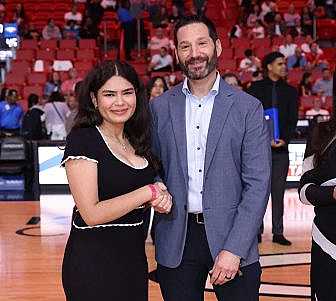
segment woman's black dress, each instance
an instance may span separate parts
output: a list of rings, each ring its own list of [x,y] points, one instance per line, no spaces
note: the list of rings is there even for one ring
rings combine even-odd
[[[146,301],[148,297],[148,272],[147,261],[145,253],[144,236],[142,224],[143,218],[143,209],[139,208],[118,219],[105,224],[91,227],[85,224],[75,206],[73,214],[71,232],[66,246],[63,263],[62,274],[63,287],[68,301],[90,301],[97,300],[102,301],[106,300],[113,301]],[[122,195],[148,184],[153,183],[155,174],[152,168],[147,164],[140,168],[135,168],[115,156],[110,149],[98,128],[86,128],[74,129],[68,136],[62,164],[69,159],[83,158],[97,163],[98,173],[98,192],[100,201]]]

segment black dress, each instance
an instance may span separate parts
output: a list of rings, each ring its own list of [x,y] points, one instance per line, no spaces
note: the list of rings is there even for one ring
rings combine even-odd
[[[139,208],[118,219],[105,224],[91,227],[86,225],[75,206],[73,213],[71,232],[66,247],[63,261],[62,278],[64,290],[68,301],[90,301],[94,300],[105,301],[148,301],[148,269],[145,251],[144,234],[142,225],[144,209]],[[154,170],[147,164],[141,168],[134,168],[116,157],[109,148],[97,127],[76,129],[72,130],[67,139],[64,157],[61,164],[70,159],[83,158],[97,163],[98,173],[98,193],[100,201],[112,198],[127,193],[143,186],[154,182]]]

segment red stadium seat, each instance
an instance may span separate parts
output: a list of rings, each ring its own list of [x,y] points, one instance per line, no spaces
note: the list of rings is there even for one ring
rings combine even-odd
[[[73,49],[77,48],[77,44],[76,40],[68,39],[64,39],[59,41],[59,48],[62,49]]]
[[[39,95],[37,96],[42,96],[43,92],[43,89],[41,85],[35,85],[33,86],[25,86],[23,89],[23,98],[27,99],[29,95],[33,93]]]
[[[94,60],[95,58],[95,54],[93,49],[78,49],[76,53],[76,56],[77,60]]]
[[[34,40],[23,40],[21,44],[21,49],[37,49],[38,47],[38,42]]]
[[[5,84],[8,85],[20,85],[25,83],[26,78],[25,74],[16,73],[10,72],[11,73],[7,73],[5,79]]]
[[[269,48],[271,46],[271,42],[270,38],[261,38],[259,39],[254,39],[253,38],[252,43],[251,42],[253,48]]]
[[[249,48],[250,46],[250,40],[247,38],[235,38],[231,40],[232,47],[235,48]]]
[[[38,72],[40,73],[31,73],[27,78],[28,84],[31,85],[44,85],[46,83],[47,79],[47,75],[44,73]]]
[[[30,72],[31,67],[31,63],[27,61],[19,61],[13,60],[11,64],[11,72],[14,72],[22,74],[28,74],[26,73]]]
[[[55,51],[53,50],[37,50],[36,55],[36,59],[51,61],[53,61],[55,58]]]
[[[91,69],[92,69],[93,66],[91,61],[76,61],[74,64],[74,68],[78,71],[87,71]]]
[[[302,96],[300,99],[301,107],[303,111],[306,111],[312,108],[313,106],[313,102],[316,96]]]
[[[45,50],[52,49],[57,49],[58,45],[57,47],[57,40],[42,40],[40,46],[40,48]]]
[[[93,49],[97,48],[96,40],[92,39],[80,39],[79,42],[79,48],[82,49]]]
[[[21,60],[32,61],[34,58],[35,60],[35,50],[31,49],[19,49],[16,53],[16,58],[17,60]]]
[[[222,50],[221,57],[224,59],[232,59],[233,57],[233,49],[231,48],[223,48]]]
[[[225,72],[230,71],[232,72],[236,70],[236,60],[234,59],[224,59],[219,61],[219,68],[221,72]]]
[[[57,53],[56,58],[59,60],[74,60],[75,58],[75,54],[74,50],[70,50],[71,49],[67,50],[58,50]]]
[[[241,60],[239,59],[245,58],[245,54],[244,53],[246,50],[246,48],[238,47],[239,48],[235,48],[235,51],[234,58]]]

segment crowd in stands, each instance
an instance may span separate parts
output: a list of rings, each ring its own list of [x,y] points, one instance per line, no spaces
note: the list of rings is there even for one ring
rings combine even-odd
[[[179,82],[183,79],[174,54],[174,44],[172,34],[175,22],[184,14],[207,14],[207,0],[184,1],[180,0],[76,0],[67,4],[62,23],[51,16],[44,25],[39,27],[32,16],[28,14],[24,4],[18,3],[12,12],[8,11],[6,1],[0,1],[0,20],[17,22],[22,39],[21,46],[4,83],[4,90],[0,114],[1,128],[6,129],[2,116],[4,109],[20,106],[20,102],[8,100],[16,89],[16,98],[23,98],[23,111],[38,107],[45,111],[42,118],[49,138],[58,131],[52,129],[51,123],[63,123],[64,129],[55,139],[62,137],[70,127],[65,126],[68,115],[73,119],[76,111],[75,96],[75,85],[82,80],[86,73],[101,56],[102,41],[120,41],[122,28],[124,44],[112,44],[110,52],[104,55],[108,58],[116,58],[122,47],[126,59],[132,63],[143,80],[148,83],[148,95],[150,99]],[[255,81],[262,79],[263,75],[261,61],[268,52],[279,51],[287,58],[288,82],[298,88],[301,98],[300,111],[301,117],[319,112],[323,115],[331,110],[330,98],[332,94],[332,72],[335,66],[336,52],[329,49],[323,49],[313,37],[314,18],[327,17],[335,17],[335,5],[330,5],[330,1],[306,1],[305,5],[299,9],[292,3],[286,8],[279,9],[278,1],[262,0],[242,0],[237,8],[239,12],[235,24],[219,26],[218,31],[222,42],[223,52],[218,62],[220,71],[227,82],[239,88],[246,89]],[[15,64],[27,63],[19,57],[25,51],[24,44],[28,41],[36,41],[35,55],[29,63],[33,73],[23,74],[24,87],[17,87],[21,77],[16,73]],[[30,84],[37,73],[47,74],[44,80],[38,82],[40,88],[28,89],[26,83]],[[136,58],[137,26],[141,39],[141,55]],[[81,46],[81,42],[90,39],[96,40],[93,47]],[[69,44],[72,39],[74,44]]]

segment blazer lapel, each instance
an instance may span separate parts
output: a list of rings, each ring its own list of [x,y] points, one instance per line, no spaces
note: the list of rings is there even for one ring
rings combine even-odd
[[[232,95],[235,91],[230,87],[222,79],[220,83],[219,94],[215,97],[208,133],[207,138],[205,160],[204,175],[204,179],[208,171],[218,143],[225,123],[227,119],[230,110],[233,103],[233,99]]]
[[[171,94],[171,98],[169,102],[169,106],[174,135],[177,149],[180,162],[183,172],[186,187],[188,187],[188,172],[187,153],[187,149],[186,126],[186,110],[185,95],[181,92],[182,86],[180,86],[179,89],[174,89]]]

